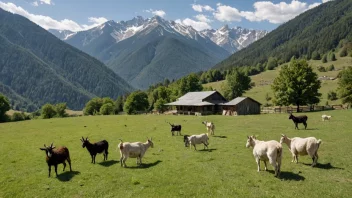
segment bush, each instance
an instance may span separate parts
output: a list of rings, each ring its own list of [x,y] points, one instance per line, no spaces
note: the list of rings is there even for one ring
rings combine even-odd
[[[26,119],[26,115],[23,113],[15,112],[11,117],[11,121],[15,122],[18,121],[22,121]]]
[[[40,110],[38,110],[36,111],[31,113],[29,116],[30,119],[35,119],[41,116]]]
[[[326,63],[327,61],[327,55],[325,54],[322,59],[322,63]]]
[[[114,113],[114,106],[113,104],[109,102],[110,103],[107,103],[101,106],[100,110],[100,114],[103,115],[113,115]]]
[[[67,107],[66,104],[67,103],[60,103],[55,105],[56,116],[59,117],[67,117],[68,115],[66,112]]]
[[[337,93],[333,91],[329,91],[327,95],[327,99],[333,101],[338,99],[337,94]]]
[[[341,51],[340,53],[340,57],[346,57],[348,54],[347,49],[345,46]]]
[[[318,66],[317,69],[319,72],[326,72],[326,71],[325,67],[321,66]]]
[[[9,117],[6,115],[6,111],[10,110],[10,104],[8,98],[1,94],[0,95],[0,122],[4,122],[9,121]]]
[[[332,71],[336,69],[335,68],[333,64],[329,66],[328,66],[326,70],[328,71]]]
[[[48,119],[53,118],[56,114],[55,107],[51,104],[44,104],[46,105],[42,106],[41,113],[43,119]]]

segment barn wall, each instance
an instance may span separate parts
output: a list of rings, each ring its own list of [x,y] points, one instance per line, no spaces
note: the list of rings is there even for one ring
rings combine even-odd
[[[256,114],[260,114],[260,105],[257,103],[247,98],[241,102],[240,103],[236,105],[236,110],[238,115],[245,115]]]

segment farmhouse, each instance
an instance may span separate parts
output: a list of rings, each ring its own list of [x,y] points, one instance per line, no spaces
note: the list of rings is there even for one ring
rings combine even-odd
[[[249,97],[238,97],[224,104],[223,105],[223,115],[243,115],[260,114],[261,111],[260,106],[262,104]]]
[[[201,92],[190,92],[181,97],[177,99],[177,101],[166,104],[165,105],[171,106],[175,106],[176,108],[176,114],[200,115],[205,115],[221,113],[222,111],[222,104],[226,103],[227,101],[219,92],[215,91],[205,91]]]
[[[178,100],[164,105],[173,106],[177,109],[172,112],[175,114],[200,115],[222,114],[225,115],[239,115],[260,114],[260,103],[251,98],[247,97],[239,97],[229,102],[217,91],[205,91],[201,92],[190,92],[181,97],[177,99]]]

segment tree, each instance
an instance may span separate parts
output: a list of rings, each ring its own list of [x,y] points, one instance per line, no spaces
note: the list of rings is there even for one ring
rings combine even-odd
[[[100,114],[103,115],[110,115],[114,114],[114,105],[112,103],[108,102],[108,103],[103,104],[100,109]]]
[[[326,72],[326,71],[325,67],[321,66],[318,66],[317,69],[319,72]]]
[[[272,70],[276,67],[278,66],[277,60],[275,58],[271,57],[270,56],[266,65],[266,69],[268,70]]]
[[[322,63],[326,63],[327,61],[327,55],[325,54],[322,59]]]
[[[53,118],[56,114],[55,108],[52,104],[46,103],[48,104],[43,105],[41,109],[41,114],[43,119],[48,119]]]
[[[347,67],[346,69],[342,70],[339,74],[340,77],[338,83],[338,90],[337,88],[339,98],[341,98],[343,103],[347,103],[352,104],[352,67]]]
[[[326,70],[328,71],[332,71],[336,69],[335,68],[333,64],[329,65],[331,66],[328,66]]]
[[[4,122],[7,121],[8,117],[7,118],[6,113],[9,109],[10,111],[10,104],[8,98],[1,94],[0,95],[0,122]]]
[[[124,111],[128,114],[134,114],[138,112],[136,111],[146,111],[149,106],[148,97],[146,93],[141,91],[135,91],[128,96],[124,105]]]
[[[94,115],[98,113],[99,111],[100,113],[100,109],[103,104],[103,100],[100,98],[94,98],[89,101],[88,102],[85,107],[84,110],[84,114],[87,115]]]
[[[320,60],[321,59],[320,55],[317,51],[313,51],[312,55],[311,56],[312,59],[315,60]]]
[[[115,102],[114,105],[114,113],[117,114],[118,114],[118,113],[123,111],[123,107],[124,103],[122,96],[118,96],[118,97]]]
[[[321,86],[321,82],[318,80],[318,76],[308,64],[306,60],[294,60],[288,65],[283,66],[279,73],[279,76],[275,78],[273,83],[271,87],[274,93],[275,103],[278,105],[288,105],[293,104],[297,105],[297,111],[299,111],[299,106],[301,105],[314,104],[319,103],[321,94],[318,91]]]
[[[332,52],[331,54],[330,52],[330,60],[332,61],[336,61],[337,60],[335,55],[336,54]]]
[[[340,57],[346,57],[348,54],[347,49],[345,46],[340,52]]]
[[[337,97],[337,93],[333,91],[329,91],[327,95],[327,99],[333,101],[339,99]]]
[[[66,112],[67,107],[66,103],[58,103],[60,104],[56,104],[55,107],[56,115],[59,117],[66,117],[68,116]]]
[[[156,110],[160,111],[164,112],[163,111],[167,108],[163,105],[167,103],[163,98],[160,98],[155,102],[154,107]]]
[[[250,85],[251,81],[250,77],[247,76],[235,69],[233,72],[226,77],[226,83],[225,81],[222,85],[222,89],[224,93],[224,97],[229,100],[233,99],[234,98],[242,96],[242,95],[245,91],[250,89],[251,87]]]

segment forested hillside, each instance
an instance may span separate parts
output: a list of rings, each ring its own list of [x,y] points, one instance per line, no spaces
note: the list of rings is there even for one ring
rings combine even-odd
[[[26,109],[31,111],[48,102],[53,103],[66,102],[69,108],[76,109],[82,109],[86,102],[91,98],[97,96],[101,97],[108,96],[113,98],[125,94],[133,89],[129,84],[99,61],[92,57],[65,43],[37,25],[22,16],[12,14],[0,9],[0,82],[1,92],[8,96],[13,104],[16,104],[15,109]]]
[[[326,53],[337,46],[342,39],[352,40],[352,0],[337,0],[326,3],[307,11],[282,25],[268,34],[263,38],[229,57],[215,66],[217,68],[225,68],[237,66],[256,66],[258,63],[263,64],[271,57],[275,58],[280,62],[287,62],[294,56],[297,58],[305,58],[310,59],[315,54],[321,55]]]

